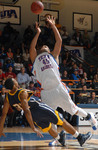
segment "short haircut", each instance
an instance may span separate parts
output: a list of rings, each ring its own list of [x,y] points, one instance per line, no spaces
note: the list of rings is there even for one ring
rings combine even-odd
[[[12,78],[8,78],[5,82],[5,88],[11,90],[13,89],[14,83]]]

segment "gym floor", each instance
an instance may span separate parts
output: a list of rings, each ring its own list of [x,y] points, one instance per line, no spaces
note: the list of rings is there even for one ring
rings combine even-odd
[[[43,138],[37,137],[38,136],[34,133],[33,133],[31,128],[29,127],[18,127],[8,128],[4,128],[4,132],[6,136],[7,137],[1,137],[0,140],[0,150],[63,150],[61,149],[68,150],[66,149],[73,150],[98,150],[98,129],[97,131],[93,131],[91,128],[86,126],[87,127],[83,127],[75,128],[81,133],[86,133],[90,131],[91,131],[93,135],[91,140],[86,143],[83,147],[80,147],[79,144],[76,139],[72,137],[73,136],[67,133],[66,134],[66,146],[64,147],[59,146],[53,147],[49,147],[48,144],[53,138],[47,133],[43,133],[44,137]],[[58,129],[58,131],[59,133],[62,129],[60,126]]]

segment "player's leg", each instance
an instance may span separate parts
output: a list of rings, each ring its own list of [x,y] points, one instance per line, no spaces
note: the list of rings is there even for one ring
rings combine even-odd
[[[74,127],[70,124],[64,119],[63,120],[63,116],[56,111],[55,112],[58,120],[57,125],[61,125],[64,129],[66,131],[72,135],[76,138],[77,138],[78,142],[79,142],[80,146],[83,146],[84,143],[91,138],[92,134],[89,132],[86,134],[81,134],[73,128]],[[52,129],[51,129],[48,131],[50,134],[51,135],[56,139],[49,143],[50,146],[53,146],[57,144],[57,139],[63,146],[63,144],[65,140],[65,134],[64,136],[65,132],[63,130],[60,134],[60,138],[59,136],[54,136],[54,132],[53,134],[54,130]]]
[[[62,94],[65,95],[65,101],[66,105],[65,108],[66,106],[65,111],[66,111],[72,115],[75,115],[85,117],[86,120],[90,121],[91,125],[94,131],[95,130],[97,129],[97,120],[95,118],[93,113],[87,113],[86,111],[79,107],[75,105],[70,96],[67,90],[64,85],[61,86],[62,90]]]

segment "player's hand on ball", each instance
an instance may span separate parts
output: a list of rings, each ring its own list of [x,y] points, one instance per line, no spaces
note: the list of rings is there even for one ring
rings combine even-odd
[[[37,21],[35,24],[35,27],[38,33],[41,33],[41,28],[40,30],[39,23]]]
[[[32,130],[38,135],[36,136],[42,137],[43,137],[43,136],[40,131],[39,131],[35,128]]]

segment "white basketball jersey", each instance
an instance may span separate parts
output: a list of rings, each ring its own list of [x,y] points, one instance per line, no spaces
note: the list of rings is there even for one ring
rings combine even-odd
[[[33,67],[32,72],[36,77],[38,82],[41,84],[41,88],[45,89],[43,90],[48,90],[56,87],[61,81],[59,70],[59,67],[57,63],[53,57],[52,55],[47,52],[44,52],[42,53],[36,57]]]

